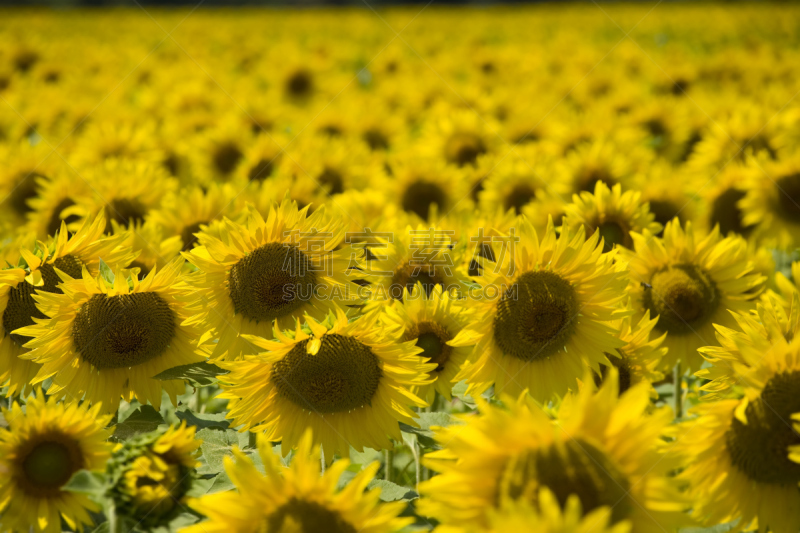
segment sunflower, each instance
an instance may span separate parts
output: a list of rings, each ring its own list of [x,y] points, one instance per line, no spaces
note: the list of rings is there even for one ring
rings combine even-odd
[[[147,162],[112,159],[85,172],[84,176],[92,190],[91,194],[78,198],[76,205],[62,211],[61,216],[77,215],[84,219],[90,214],[103,210],[107,221],[105,232],[109,234],[112,230],[112,220],[125,227],[138,223],[143,223],[150,210],[159,206],[165,196],[177,186],[176,180],[168,176],[163,168]]]
[[[33,203],[40,194],[43,187],[56,171],[58,158],[49,147],[43,144],[33,147],[26,141],[15,145],[10,143],[0,145],[0,220],[16,224],[24,220],[34,208]]]
[[[654,330],[657,334],[668,333],[665,343],[669,351],[658,370],[668,371],[680,360],[693,371],[698,370],[703,360],[696,349],[713,344],[714,324],[730,327],[736,323],[729,311],[746,311],[756,306],[754,300],[765,280],[762,276],[752,273],[753,263],[748,258],[747,244],[741,237],[733,235],[722,239],[718,227],[706,235],[696,234],[691,223],[687,221],[685,229],[675,220],[667,224],[661,239],[648,233],[633,233],[635,251],[625,251],[631,278],[628,290],[633,299],[633,306],[639,316],[648,311],[659,320]]]
[[[487,511],[488,527],[443,525],[436,528],[433,533],[505,533],[511,531],[519,533],[631,533],[631,522],[624,520],[611,525],[612,506],[599,507],[584,515],[578,494],[571,494],[562,508],[556,495],[546,486],[542,486],[534,498],[536,505],[525,501],[509,500],[499,509],[491,509]]]
[[[393,156],[388,162],[391,173],[389,196],[406,212],[417,215],[422,221],[428,221],[433,213],[446,214],[463,200],[469,197],[469,192],[466,188],[466,183],[458,169],[446,165],[440,160],[431,158],[425,159],[411,154]]]
[[[745,213],[742,207],[743,200],[746,194],[745,183],[747,176],[746,170],[740,163],[735,163],[726,166],[724,170],[710,179],[707,174],[702,174],[689,181],[687,189],[693,191],[702,207],[702,216],[698,218],[702,228],[708,231],[718,225],[723,236],[733,233],[748,237],[753,229],[750,225],[745,223]]]
[[[172,426],[163,433],[157,431],[134,437],[116,449],[107,469],[116,483],[109,492],[115,501],[117,514],[130,518],[146,527],[164,524],[173,516],[180,512],[195,478],[193,470],[201,464],[197,460],[202,441],[195,438],[195,426],[187,427],[185,420],[178,426]]]
[[[281,135],[269,134],[260,134],[244,153],[242,164],[237,166],[237,172],[244,175],[238,178],[238,182],[248,181],[262,182],[272,177],[284,158],[284,147],[288,145],[290,141]]]
[[[402,440],[398,422],[413,424],[413,413],[408,406],[423,407],[427,404],[410,391],[434,383],[429,373],[435,370],[436,364],[428,363],[414,340],[401,341],[397,329],[375,328],[379,312],[370,313],[350,322],[342,309],[338,307],[321,322],[307,316],[304,328],[298,320],[295,330],[274,330],[274,341],[248,335],[248,340],[267,352],[247,357],[242,361],[222,364],[232,372],[222,378],[223,393],[218,397],[230,400],[228,418],[234,419],[233,425],[242,425],[242,430],[264,431],[269,441],[281,441],[284,455],[298,443],[307,428],[313,428],[315,441],[322,444],[326,457],[332,457],[334,453],[347,454],[350,446],[360,451],[366,446],[375,449],[392,449],[391,439]]]
[[[331,533],[393,533],[401,530],[413,522],[413,518],[402,518],[398,516],[405,509],[405,502],[380,503],[380,488],[365,489],[380,467],[377,462],[370,464],[354,476],[341,490],[339,479],[351,464],[347,458],[338,460],[320,475],[320,446],[314,446],[311,431],[305,431],[298,443],[298,448],[289,467],[285,468],[265,437],[258,437],[258,454],[263,464],[263,475],[246,454],[234,447],[233,457],[225,457],[225,470],[238,491],[231,491],[208,495],[189,501],[190,507],[210,519],[184,529],[180,533],[271,533],[290,532],[305,533],[325,531]]]
[[[200,245],[183,255],[199,269],[185,279],[190,291],[187,308],[195,314],[188,323],[199,324],[218,339],[211,356],[230,360],[255,353],[255,349],[242,335],[271,337],[273,322],[277,320],[279,328],[289,328],[306,313],[321,317],[335,304],[358,303],[359,287],[348,280],[356,252],[348,246],[335,249],[343,242],[345,230],[341,223],[327,218],[324,207],[307,217],[308,207],[298,210],[296,202],[285,199],[280,205],[271,204],[265,220],[258,211],[249,210],[245,225],[224,219],[220,238],[200,233]]]
[[[597,509],[610,508],[611,524],[628,521],[637,532],[670,530],[685,520],[682,511],[688,507],[669,472],[680,463],[665,454],[664,437],[673,418],[670,407],[651,409],[647,384],[638,384],[620,396],[616,370],[612,370],[596,394],[587,383],[576,393],[565,398],[554,421],[524,393],[516,401],[504,395],[505,407],[496,406],[477,396],[479,415],[463,416],[465,424],[436,429],[435,438],[446,448],[426,455],[422,463],[441,473],[420,485],[421,498],[418,504],[420,512],[447,524],[486,524],[488,511],[502,506],[505,501],[528,502],[541,510],[543,505],[537,499],[543,486],[550,489],[562,507],[576,494],[585,516]]]
[[[730,381],[740,384],[742,399],[733,398],[703,403],[693,409],[694,418],[683,424],[683,431],[676,443],[676,451],[690,460],[680,477],[690,483],[689,495],[695,503],[693,514],[705,523],[714,524],[738,520],[741,530],[755,529],[777,533],[795,533],[800,527],[800,465],[790,459],[790,451],[800,445],[800,436],[791,425],[800,410],[800,344],[795,342],[770,345],[766,342],[753,345],[737,343],[743,361],[727,360],[718,370],[727,373]]]
[[[86,181],[65,172],[56,175],[51,179],[39,178],[38,183],[38,195],[29,200],[31,210],[27,216],[27,227],[34,231],[38,238],[44,239],[55,234],[61,226],[62,221],[66,222],[67,226],[72,226],[79,220],[79,216],[75,214],[65,215],[64,211],[76,204],[78,198],[84,197],[90,194],[90,188]]]
[[[471,346],[455,348],[447,344],[466,326],[467,314],[463,300],[456,299],[448,292],[443,292],[442,286],[435,286],[429,295],[419,281],[411,290],[404,288],[402,301],[395,301],[385,307],[385,324],[402,326],[401,341],[415,341],[417,346],[424,350],[418,355],[437,365],[431,374],[433,383],[412,391],[432,405],[436,391],[449,400],[451,396],[452,380],[459,371],[471,351]]]
[[[648,159],[640,154],[634,149],[607,139],[599,139],[580,146],[566,156],[555,163],[553,171],[558,178],[571,184],[572,192],[577,193],[584,191],[593,192],[597,182],[602,182],[610,187],[619,183],[628,188],[634,176],[641,168]]]
[[[213,183],[204,188],[196,186],[170,193],[166,196],[159,207],[151,211],[148,216],[148,221],[159,225],[164,229],[165,237],[180,236],[183,251],[191,250],[197,243],[196,233],[200,232],[213,221],[220,220],[226,216],[232,217],[236,206],[234,202],[237,194],[236,189],[229,184],[221,184]]]
[[[598,231],[604,243],[604,251],[609,251],[617,245],[630,249],[633,244],[631,232],[641,233],[644,229],[656,235],[661,232],[663,226],[655,221],[655,215],[650,213],[648,204],[641,202],[641,192],[633,190],[622,192],[622,186],[617,184],[610,188],[603,181],[597,181],[593,193],[585,191],[573,196],[573,202],[566,207],[564,225],[575,231],[581,224],[589,236]]]
[[[62,294],[40,294],[35,297],[38,309],[49,318],[38,320],[37,324],[16,330],[17,334],[33,338],[25,345],[32,350],[23,356],[42,365],[33,383],[39,383],[51,377],[52,383],[47,393],[61,397],[68,395],[91,402],[102,402],[107,410],[116,410],[121,397],[130,402],[135,397],[143,404],[148,402],[159,409],[163,390],[169,395],[173,405],[177,405],[176,395],[184,393],[185,386],[182,380],[160,381],[152,378],[163,371],[177,366],[203,361],[207,358],[198,346],[201,338],[200,330],[185,323],[189,316],[175,283],[185,262],[180,257],[161,270],[153,269],[141,282],[128,271],[116,267],[110,280],[106,272],[94,278],[84,266],[81,279],[68,280],[61,284]]]
[[[641,201],[649,204],[649,210],[654,216],[654,221],[663,227],[677,216],[682,223],[697,220],[698,202],[696,182],[688,178],[685,173],[676,171],[673,167],[665,163],[656,162],[643,173],[636,177],[634,189],[641,192]]]
[[[90,122],[78,138],[71,150],[69,159],[72,165],[80,171],[103,165],[104,161],[115,159],[133,161],[152,164],[157,164],[164,156],[158,147],[155,132],[155,123],[147,120],[133,120],[127,117],[116,117],[99,122]]]
[[[253,140],[252,132],[240,126],[236,120],[227,117],[215,122],[214,126],[200,134],[189,152],[191,167],[196,181],[203,185],[207,185],[214,181],[228,181],[237,175],[237,167],[243,162],[246,150]]]
[[[468,109],[452,109],[442,105],[430,111],[431,118],[425,125],[421,137],[419,150],[423,153],[447,164],[458,167],[463,167],[467,165],[476,165],[479,157],[496,152],[502,140],[499,125],[490,120],[487,120],[476,112]]]
[[[756,347],[763,354],[777,346],[782,347],[800,337],[800,293],[781,273],[777,273],[779,286],[792,288],[785,293],[788,297],[788,301],[770,291],[763,295],[755,310],[732,313],[737,325],[737,329],[716,325],[716,336],[720,346],[701,347],[698,351],[712,366],[696,371],[695,376],[711,381],[703,385],[702,390],[710,393],[701,397],[706,400],[712,400],[724,397],[738,386],[738,377],[730,372],[732,365],[742,365],[748,367],[758,363],[758,361],[747,361],[741,346]]]
[[[542,198],[545,194],[561,198],[568,198],[571,190],[568,182],[553,177],[549,170],[549,165],[542,162],[543,156],[538,150],[523,149],[520,155],[513,155],[503,160],[496,165],[486,179],[482,183],[482,190],[479,194],[479,204],[484,211],[490,211],[500,208],[504,211],[513,209],[517,215],[523,212],[523,208],[538,198]]]
[[[438,226],[430,227],[421,224],[415,227],[408,226],[402,231],[381,235],[374,239],[378,242],[369,246],[369,253],[364,270],[365,278],[371,282],[371,298],[376,302],[402,298],[404,289],[410,290],[420,282],[428,294],[438,285],[448,292],[461,292],[469,282],[463,258],[464,252],[463,247],[457,246],[454,237],[454,230],[445,229]]]
[[[621,395],[631,387],[643,382],[650,384],[661,381],[664,377],[663,373],[657,370],[668,349],[662,345],[666,337],[666,333],[657,338],[651,338],[651,333],[657,324],[658,318],[650,319],[649,310],[637,322],[630,316],[626,316],[613,322],[612,326],[618,333],[619,339],[627,343],[606,356],[617,370]],[[602,375],[594,377],[596,382],[604,380],[609,367],[602,367]],[[651,397],[656,398],[657,394],[654,388],[650,387]],[[631,308],[628,301],[626,308]]]
[[[135,256],[123,246],[124,235],[103,238],[104,219],[101,213],[94,221],[87,219],[73,235],[69,236],[64,222],[50,244],[38,243],[33,251],[27,248],[17,249],[22,258],[18,267],[0,270],[0,308],[3,336],[0,340],[0,383],[8,387],[7,394],[23,393],[27,384],[33,380],[40,366],[29,359],[19,358],[30,350],[23,345],[30,340],[27,336],[15,333],[17,329],[34,325],[37,319],[45,319],[46,315],[37,308],[35,297],[44,293],[61,294],[59,271],[69,277],[80,278],[82,268],[87,268],[93,275],[99,272],[101,258],[111,265],[128,265]]]
[[[24,409],[16,402],[12,402],[9,409],[1,409],[9,428],[0,427],[0,506],[0,517],[5,531],[29,531],[37,533],[60,533],[62,518],[72,530],[81,531],[93,522],[88,512],[97,512],[101,509],[84,494],[62,490],[73,474],[82,469],[102,471],[111,453],[111,444],[106,442],[111,432],[105,428],[112,417],[101,414],[100,404],[90,408],[77,402],[57,403],[53,396],[45,400],[40,390],[36,396],[29,397]]]
[[[183,243],[180,235],[166,236],[163,228],[159,225],[150,221],[143,223],[134,223],[127,227],[121,226],[112,220],[112,235],[119,235],[124,234],[126,237],[123,245],[135,254],[136,259],[129,264],[130,268],[139,268],[139,279],[144,278],[155,266],[162,270],[170,262],[180,255]]]
[[[472,316],[470,323],[449,344],[454,347],[475,346],[467,365],[454,380],[467,379],[470,394],[482,392],[494,383],[497,391],[515,395],[527,388],[535,398],[546,401],[554,394],[562,395],[575,388],[576,382],[584,373],[587,365],[599,374],[601,365],[611,366],[606,354],[624,346],[610,323],[630,312],[617,305],[624,299],[625,274],[614,267],[611,255],[604,254],[597,233],[587,240],[582,227],[575,234],[566,228],[558,237],[551,219],[541,239],[528,221],[523,217],[518,228],[518,243],[511,239],[501,243],[493,243],[495,262],[479,258],[482,269],[479,289],[470,289]]]
[[[745,225],[754,227],[755,236],[762,245],[787,249],[795,249],[800,243],[800,191],[800,155],[796,155],[777,161],[771,161],[764,157],[752,159],[747,170],[747,178],[744,183],[744,197],[739,204],[744,214],[743,221]]]

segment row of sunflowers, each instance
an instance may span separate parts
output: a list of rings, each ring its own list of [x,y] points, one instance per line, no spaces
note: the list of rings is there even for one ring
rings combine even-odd
[[[0,352],[0,532],[475,533],[800,532],[800,180],[800,104],[797,100],[800,12],[793,6],[598,5],[446,10],[430,7],[377,10],[367,3],[361,10],[219,10],[3,11],[0,20]]]

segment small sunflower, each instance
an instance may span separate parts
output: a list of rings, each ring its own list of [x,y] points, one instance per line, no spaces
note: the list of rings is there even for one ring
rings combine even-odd
[[[800,464],[791,460],[790,451],[800,445],[800,435],[792,426],[800,411],[800,343],[777,343],[764,350],[765,344],[736,343],[741,352],[742,361],[729,360],[719,367],[719,371],[728,373],[730,382],[740,384],[742,399],[733,398],[703,403],[692,409],[696,417],[683,424],[683,431],[675,445],[676,451],[690,460],[680,477],[690,483],[689,495],[695,503],[693,512],[699,520],[709,524],[716,524],[738,520],[742,531],[752,528],[777,533],[795,533],[800,527]]]
[[[126,238],[123,245],[135,254],[136,259],[129,264],[130,268],[139,268],[139,279],[147,275],[155,267],[162,269],[166,267],[168,263],[179,257],[183,243],[180,235],[166,236],[163,228],[159,225],[149,221],[144,223],[134,223],[127,227],[121,226],[112,220],[112,235],[119,235],[124,234]]]
[[[393,185],[389,196],[405,211],[416,215],[423,221],[429,220],[432,213],[446,214],[462,201],[469,197],[469,192],[466,188],[466,183],[458,169],[450,167],[438,159],[422,159],[409,154],[409,156],[399,155],[392,158],[388,163],[391,170],[391,179],[389,183]]]
[[[402,440],[398,422],[413,424],[413,413],[409,406],[423,407],[427,404],[410,391],[434,383],[429,375],[437,366],[419,356],[423,351],[413,340],[401,341],[396,330],[376,329],[377,311],[350,322],[340,307],[320,322],[308,317],[303,328],[298,320],[295,330],[274,331],[275,341],[249,336],[247,340],[267,351],[233,363],[222,363],[232,371],[223,377],[221,398],[229,399],[229,417],[244,430],[264,431],[269,441],[281,441],[284,455],[299,442],[307,428],[313,428],[315,442],[322,444],[326,457],[332,457],[334,453],[347,454],[350,446],[360,451],[365,446],[376,449],[392,448],[391,439]]]
[[[656,235],[661,232],[663,226],[655,221],[655,215],[650,212],[648,204],[641,202],[641,192],[633,190],[622,192],[622,186],[617,184],[610,188],[603,182],[596,182],[593,193],[585,191],[573,196],[573,203],[567,206],[564,224],[574,231],[582,224],[588,236],[598,232],[604,243],[604,251],[609,251],[617,245],[630,249],[633,245],[632,232],[641,233],[644,229]]]
[[[436,226],[432,227],[421,224],[415,227],[406,226],[404,230],[376,237],[376,242],[367,247],[369,252],[364,269],[365,276],[371,283],[371,298],[376,301],[383,301],[402,298],[404,289],[410,290],[420,282],[428,294],[438,285],[448,292],[460,292],[469,281],[465,266],[463,247],[456,246],[454,231]]]
[[[672,166],[662,162],[657,162],[637,177],[633,188],[641,192],[641,201],[649,204],[649,210],[654,216],[654,221],[663,227],[677,216],[682,223],[697,220],[698,203],[696,193],[701,184],[697,186],[695,181],[689,180],[685,173],[676,171]]]
[[[190,291],[187,308],[195,314],[188,323],[201,325],[218,339],[212,353],[212,358],[237,359],[244,355],[255,353],[255,349],[242,335],[272,336],[273,322],[277,320],[279,329],[293,327],[296,318],[308,313],[323,318],[327,310],[338,304],[357,303],[359,288],[348,279],[355,251],[348,247],[338,248],[344,239],[345,227],[337,221],[328,219],[324,207],[307,217],[308,208],[298,209],[295,202],[286,199],[279,205],[271,204],[265,220],[258,211],[249,210],[245,225],[224,219],[220,237],[200,233],[200,245],[183,254],[198,270],[185,279]]]
[[[746,195],[745,185],[747,177],[747,171],[741,164],[735,163],[726,166],[723,171],[709,180],[707,174],[702,174],[691,179],[687,187],[700,201],[702,217],[698,217],[702,228],[709,231],[718,224],[721,234],[725,236],[734,233],[747,238],[754,228],[745,222],[745,213],[743,209],[743,200]]]
[[[466,325],[467,315],[463,300],[456,299],[448,292],[443,292],[441,286],[437,286],[428,294],[419,282],[410,290],[404,289],[402,301],[394,301],[385,308],[385,320],[388,325],[400,325],[403,329],[401,341],[415,341],[417,346],[424,350],[419,356],[437,365],[431,373],[434,383],[412,391],[432,405],[435,391],[449,400],[451,396],[452,381],[464,363],[471,350],[470,346],[454,348],[448,344]]]
[[[0,145],[0,220],[18,224],[31,214],[34,208],[34,203],[41,193],[42,189],[52,177],[58,167],[54,164],[58,159],[58,155],[53,155],[52,149],[43,143],[33,148],[28,141],[17,144],[10,143]]]
[[[196,181],[203,185],[207,185],[215,181],[229,181],[237,175],[237,169],[244,160],[245,152],[252,142],[253,136],[251,131],[241,127],[238,122],[229,116],[215,123],[213,127],[201,133],[193,142],[194,146],[189,151],[191,166]]]
[[[462,167],[469,165],[476,165],[479,157],[496,151],[501,141],[500,132],[500,127],[492,121],[488,121],[473,110],[455,110],[441,107],[430,111],[432,118],[426,123],[422,136],[420,149],[428,155],[453,166]]]
[[[486,524],[488,511],[500,508],[505,501],[527,502],[542,511],[542,503],[536,500],[544,486],[553,492],[561,507],[577,495],[585,516],[598,509],[610,509],[610,523],[630,522],[633,531],[641,532],[670,530],[685,521],[682,511],[688,507],[670,473],[680,463],[666,454],[663,438],[668,432],[673,415],[669,406],[651,410],[647,384],[638,384],[619,396],[616,372],[612,370],[604,384],[594,393],[588,384],[564,399],[554,421],[524,393],[516,401],[504,396],[506,407],[494,406],[477,396],[479,415],[464,416],[465,425],[454,425],[436,430],[436,440],[444,444],[445,449],[427,454],[422,462],[441,474],[421,484],[418,507],[421,512],[447,524]]]
[[[194,469],[200,464],[197,459],[202,441],[195,438],[195,427],[187,427],[184,420],[180,425],[171,427],[163,433],[157,431],[130,439],[116,449],[107,469],[117,481],[110,491],[116,505],[118,515],[132,518],[138,525],[155,526],[168,522],[170,518],[179,512],[194,481]]]
[[[582,227],[574,234],[567,228],[558,237],[551,219],[542,239],[524,217],[518,227],[517,242],[493,243],[495,262],[479,258],[483,271],[478,279],[480,289],[470,289],[473,315],[470,323],[450,344],[455,347],[474,346],[468,365],[454,379],[466,379],[470,384],[470,393],[482,392],[494,383],[497,391],[515,395],[528,388],[535,398],[546,401],[554,394],[562,395],[575,388],[576,380],[583,376],[587,365],[599,374],[601,365],[611,366],[606,354],[624,346],[610,323],[629,312],[619,307],[627,281],[624,273],[615,268],[611,256],[603,253],[597,232],[587,240]]]
[[[47,318],[36,305],[36,295],[47,294],[62,294],[60,273],[78,279],[83,268],[96,275],[99,271],[101,259],[114,266],[124,266],[130,263],[135,256],[124,245],[125,236],[102,237],[105,220],[101,214],[93,221],[86,219],[77,231],[70,236],[64,222],[50,244],[38,243],[33,251],[23,247],[17,251],[22,255],[21,266],[0,271],[0,312],[2,316],[2,330],[3,336],[0,340],[0,382],[8,387],[7,395],[24,392],[26,385],[32,381],[39,369],[39,365],[22,356],[30,351],[25,345],[31,338],[14,332],[19,328],[33,326],[36,322]]]
[[[715,324],[730,327],[736,323],[729,311],[746,311],[756,306],[754,300],[765,280],[762,276],[752,273],[753,265],[748,258],[747,243],[740,237],[733,235],[722,239],[718,227],[706,235],[696,233],[689,221],[684,230],[676,219],[666,225],[662,239],[646,232],[642,234],[633,233],[635,251],[626,251],[631,280],[628,290],[633,299],[633,306],[639,316],[648,311],[651,316],[658,317],[658,322],[654,330],[657,334],[668,333],[665,343],[669,350],[658,370],[669,371],[679,359],[694,372],[699,368],[703,360],[696,349],[713,344]]]
[[[25,346],[32,350],[23,356],[42,365],[33,383],[53,378],[48,393],[62,397],[68,394],[92,402],[102,402],[107,410],[115,410],[121,397],[128,401],[135,397],[143,404],[149,402],[159,409],[163,390],[168,394],[173,404],[177,404],[176,396],[184,392],[185,386],[182,380],[160,381],[152,378],[163,371],[177,366],[203,361],[207,358],[198,346],[201,335],[197,328],[185,323],[189,317],[175,284],[184,262],[180,257],[158,272],[154,268],[141,282],[127,270],[115,269],[112,281],[103,274],[94,278],[84,266],[82,279],[68,280],[61,284],[62,294],[41,293],[35,297],[38,309],[49,318],[38,320],[37,324],[16,330],[17,334],[33,337]]]
[[[112,159],[83,173],[92,189],[91,194],[77,199],[76,205],[64,210],[61,216],[77,215],[84,218],[93,213],[103,210],[107,221],[105,232],[111,233],[113,221],[124,227],[143,223],[151,210],[159,206],[165,196],[177,186],[176,180],[167,175],[166,170],[153,164],[139,161]]]
[[[100,122],[90,122],[78,138],[71,150],[70,159],[72,165],[81,170],[103,165],[104,161],[113,159],[145,162],[156,165],[164,156],[158,146],[155,131],[155,123],[147,120],[138,120],[134,121],[126,117],[116,117],[117,120],[111,119]]]
[[[168,194],[164,199],[159,207],[151,211],[148,216],[148,221],[159,225],[164,229],[165,237],[179,236],[182,244],[182,251],[188,251],[197,245],[197,233],[216,220],[220,220],[226,216],[233,216],[235,206],[236,189],[229,184],[221,184],[213,183],[204,188],[195,186]]]
[[[84,197],[90,194],[90,188],[86,181],[66,173],[61,173],[48,180],[40,178],[38,182],[38,194],[28,202],[32,209],[27,216],[28,220],[27,225],[31,230],[35,232],[38,238],[44,239],[55,234],[61,226],[63,220],[69,227],[79,220],[79,216],[75,214],[64,214],[65,210],[75,205],[78,198]]]
[[[647,159],[636,152],[610,140],[600,139],[580,146],[555,164],[554,171],[558,178],[570,183],[574,194],[583,191],[593,192],[597,182],[602,182],[610,187],[617,184],[621,184],[628,188],[633,177]]]
[[[225,457],[225,470],[238,490],[208,495],[189,501],[190,507],[199,513],[208,516],[208,520],[181,530],[181,533],[277,533],[281,532],[374,533],[393,533],[401,530],[413,522],[413,518],[402,518],[398,516],[405,508],[405,502],[380,503],[380,489],[376,487],[367,492],[367,486],[378,470],[378,463],[372,463],[359,472],[342,488],[338,490],[340,478],[351,464],[345,457],[336,461],[320,475],[319,446],[313,446],[312,432],[306,431],[298,443],[298,448],[288,469],[282,465],[278,454],[274,453],[267,439],[258,437],[258,453],[264,468],[263,474],[247,455],[235,448],[232,457]]]
[[[0,428],[0,519],[6,531],[29,531],[37,533],[61,533],[61,519],[73,530],[80,531],[93,522],[88,512],[97,512],[101,509],[84,494],[61,490],[73,475],[81,469],[102,471],[111,453],[111,444],[106,442],[111,432],[105,428],[112,416],[103,415],[99,404],[89,408],[76,402],[58,403],[53,396],[46,400],[40,391],[25,402],[25,410],[16,402],[12,402],[9,409],[1,409],[9,428]]]

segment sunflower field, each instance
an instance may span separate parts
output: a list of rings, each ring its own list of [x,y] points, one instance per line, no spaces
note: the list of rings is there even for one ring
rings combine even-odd
[[[800,97],[800,6],[760,4],[587,4],[444,8],[435,5],[376,9],[366,2],[358,9],[226,9],[0,10],[0,407],[0,532],[195,533],[646,533],[800,532]]]

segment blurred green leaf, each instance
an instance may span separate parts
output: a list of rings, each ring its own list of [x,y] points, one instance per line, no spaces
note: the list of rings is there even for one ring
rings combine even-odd
[[[229,371],[207,362],[198,362],[171,368],[164,371],[153,377],[153,379],[164,380],[186,380],[198,386],[204,386],[209,385],[215,382],[217,376],[228,373]]]
[[[165,423],[163,417],[151,405],[143,405],[134,411],[126,418],[121,422],[117,424],[113,436],[116,440],[126,440],[138,435],[156,430],[158,426]]]
[[[106,490],[105,477],[103,473],[93,472],[86,470],[80,470],[74,474],[71,478],[62,488],[62,490],[85,494],[97,498],[102,497]]]
[[[198,474],[216,474],[224,470],[223,458],[232,454],[232,447],[239,444],[239,433],[234,430],[228,429],[225,430],[206,428],[197,432],[196,437],[203,440],[201,447],[202,455],[205,463],[197,470]]]
[[[207,428],[222,429],[228,429],[230,424],[228,420],[225,419],[225,413],[215,414],[196,414],[190,410],[186,409],[175,412],[176,417],[181,420],[185,420],[188,425],[197,427],[198,430]]]
[[[389,481],[376,479],[370,482],[368,486],[368,490],[378,486],[381,490],[381,494],[380,499],[387,502],[403,500],[401,501],[409,501],[418,498],[419,496],[414,490],[396,484]]]

